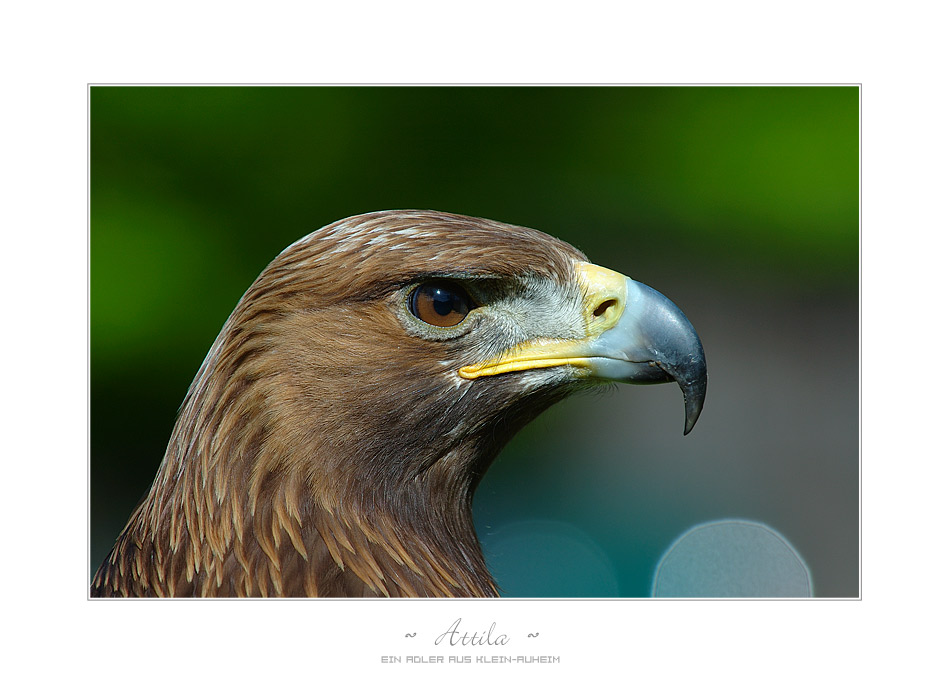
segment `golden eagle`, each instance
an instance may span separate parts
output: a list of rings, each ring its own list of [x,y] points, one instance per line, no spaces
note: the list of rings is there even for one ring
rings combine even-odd
[[[639,383],[678,382],[685,396],[687,433],[701,413],[706,389],[706,366],[700,339],[680,309],[654,289],[589,262],[580,251],[542,232],[487,220],[431,211],[383,211],[344,219],[313,232],[285,249],[251,285],[223,326],[187,393],[156,478],[93,579],[93,596],[414,596],[481,597],[498,595],[473,527],[470,504],[478,481],[507,441],[539,413],[579,388],[611,381]]]

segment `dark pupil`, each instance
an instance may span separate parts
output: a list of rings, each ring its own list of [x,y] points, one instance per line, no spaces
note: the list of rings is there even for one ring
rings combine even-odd
[[[439,316],[446,316],[454,311],[462,312],[463,306],[460,297],[455,293],[438,288],[434,288],[431,293],[433,309]]]

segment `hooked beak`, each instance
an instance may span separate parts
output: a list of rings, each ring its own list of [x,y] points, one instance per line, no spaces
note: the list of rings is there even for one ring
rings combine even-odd
[[[576,263],[575,274],[584,296],[583,311],[587,335],[582,339],[542,339],[526,342],[493,359],[461,368],[458,374],[467,379],[531,369],[567,365],[575,367],[581,377],[639,384],[676,382],[683,393],[686,412],[684,435],[691,431],[703,408],[707,382],[706,364],[703,348],[696,331],[682,312],[673,302],[652,288],[613,271],[588,263]]]

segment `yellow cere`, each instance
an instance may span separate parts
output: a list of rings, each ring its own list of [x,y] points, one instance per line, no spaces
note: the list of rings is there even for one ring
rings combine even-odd
[[[614,327],[625,309],[627,289],[625,276],[617,272],[593,264],[580,262],[574,265],[576,276],[584,296],[584,311],[588,337],[593,338]]]

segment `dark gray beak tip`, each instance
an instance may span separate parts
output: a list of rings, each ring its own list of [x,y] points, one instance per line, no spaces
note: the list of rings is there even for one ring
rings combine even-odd
[[[663,314],[656,316],[660,322],[655,327],[657,344],[655,350],[658,365],[680,388],[683,394],[686,414],[684,432],[684,436],[689,434],[695,425],[703,409],[707,386],[707,369],[704,349],[697,333],[684,314],[670,301],[657,292],[657,310]]]
[[[697,421],[704,406],[707,384],[707,369],[704,349],[696,330],[678,307],[662,295],[653,290],[654,319],[652,345],[657,364],[680,388],[684,397],[686,415],[684,431],[684,436],[690,433]]]
[[[684,436],[688,435],[695,425],[703,408],[706,390],[706,377],[704,371],[701,383],[696,383],[696,385],[682,387],[684,395],[684,399],[686,414]]]

